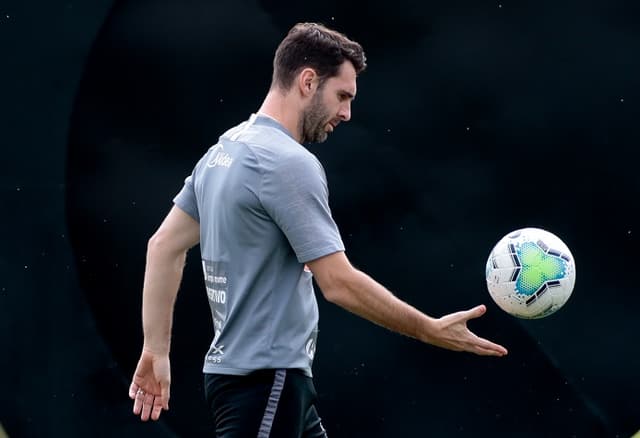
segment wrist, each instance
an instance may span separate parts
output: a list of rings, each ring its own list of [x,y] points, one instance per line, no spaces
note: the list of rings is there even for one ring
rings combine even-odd
[[[148,342],[144,342],[142,350],[145,352],[155,356],[169,356],[169,346],[165,345],[158,345]]]
[[[425,343],[433,344],[437,337],[438,327],[438,319],[431,317],[425,315],[424,318],[421,319],[419,327],[419,332],[417,338],[421,341]]]

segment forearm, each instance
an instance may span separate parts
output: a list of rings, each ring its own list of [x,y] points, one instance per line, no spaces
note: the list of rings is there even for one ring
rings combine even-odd
[[[427,342],[431,341],[431,334],[435,329],[436,320],[424,314],[396,297],[389,291],[363,272],[354,270],[346,281],[342,282],[338,290],[331,295],[330,301],[355,314],[398,333]]]
[[[160,354],[169,354],[173,309],[182,276],[186,252],[169,250],[161,243],[153,239],[149,242],[143,290],[143,303],[142,310],[144,341],[144,348],[149,351]]]

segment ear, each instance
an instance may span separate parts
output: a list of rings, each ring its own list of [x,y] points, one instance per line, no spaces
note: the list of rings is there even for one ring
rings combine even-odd
[[[314,94],[317,88],[318,84],[318,76],[316,72],[311,68],[304,68],[298,75],[298,85],[300,92],[305,98]]]

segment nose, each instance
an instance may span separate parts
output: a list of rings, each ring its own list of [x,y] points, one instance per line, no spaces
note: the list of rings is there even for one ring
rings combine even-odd
[[[348,102],[341,106],[339,113],[338,111],[338,114],[339,118],[343,121],[349,121],[351,117],[351,113],[350,102]]]

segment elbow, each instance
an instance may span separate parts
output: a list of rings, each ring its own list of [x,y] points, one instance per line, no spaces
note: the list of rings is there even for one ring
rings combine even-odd
[[[344,305],[353,299],[354,292],[358,289],[358,285],[362,274],[350,264],[343,251],[340,251],[307,263],[313,274],[314,278],[322,293],[325,299],[330,302],[344,307]]]
[[[341,299],[341,292],[339,288],[329,287],[325,286],[325,287],[320,286],[324,299],[330,303],[340,305]]]
[[[176,249],[171,238],[165,233],[160,230],[149,238],[147,245],[147,257],[149,258],[168,257],[180,255],[180,251]]]
[[[156,233],[148,240],[146,259],[147,266],[164,267],[165,269],[169,269],[177,273],[182,271],[186,262],[186,251],[182,251],[175,247],[171,240],[161,233]]]
[[[150,255],[160,252],[165,245],[166,247],[165,240],[162,235],[162,233],[157,232],[152,235],[149,239],[147,243],[147,254]]]
[[[322,284],[319,283],[320,288],[325,299],[333,304],[343,307],[347,304],[352,293],[353,286],[355,279],[355,272],[349,271],[330,276],[330,278],[325,280]]]

